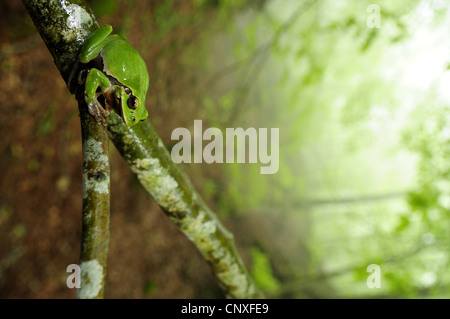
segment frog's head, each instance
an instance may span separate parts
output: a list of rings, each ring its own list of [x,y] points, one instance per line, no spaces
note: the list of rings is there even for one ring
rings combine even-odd
[[[145,107],[145,97],[138,98],[140,97],[134,95],[130,88],[119,85],[115,85],[114,90],[116,97],[116,101],[114,109],[120,115],[127,126],[134,126],[141,121],[146,119],[148,115],[147,109]]]
[[[145,96],[136,96],[128,89],[124,89],[120,99],[121,110],[121,116],[127,126],[132,126],[136,124],[140,121],[145,119],[149,116],[145,106]]]

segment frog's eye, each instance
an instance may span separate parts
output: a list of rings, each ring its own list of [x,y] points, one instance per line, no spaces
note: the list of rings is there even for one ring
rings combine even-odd
[[[136,97],[132,96],[130,96],[127,101],[127,104],[129,108],[134,110],[138,107],[139,103],[139,101]]]

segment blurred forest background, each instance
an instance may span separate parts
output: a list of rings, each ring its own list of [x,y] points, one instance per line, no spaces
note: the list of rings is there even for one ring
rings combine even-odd
[[[194,119],[202,119],[205,127],[280,128],[280,168],[276,175],[260,175],[260,164],[185,164],[181,165],[201,194],[235,236],[237,247],[255,280],[270,298],[450,298],[449,252],[450,248],[450,25],[449,0],[376,0],[381,10],[381,28],[368,28],[368,6],[375,1],[331,0],[154,0],[106,0],[88,1],[102,24],[111,24],[118,33],[125,35],[147,61],[151,82],[147,98],[150,117],[168,148],[172,147],[171,131],[178,127],[193,128]],[[81,137],[77,106],[20,1],[0,1],[0,141],[0,298],[73,298],[76,292],[66,287],[66,266],[79,262],[81,226]],[[223,296],[206,262],[142,189],[112,144],[111,242],[105,298],[219,298]],[[380,265],[382,287],[370,289],[366,284],[368,264]]]

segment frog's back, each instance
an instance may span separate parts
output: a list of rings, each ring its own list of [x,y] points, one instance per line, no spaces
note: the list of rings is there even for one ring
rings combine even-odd
[[[110,36],[116,38],[103,48],[101,54],[103,57],[104,69],[107,74],[115,77],[118,81],[131,88],[134,94],[134,95],[145,98],[149,83],[147,67],[145,62],[135,48],[124,38],[118,35],[112,35]]]

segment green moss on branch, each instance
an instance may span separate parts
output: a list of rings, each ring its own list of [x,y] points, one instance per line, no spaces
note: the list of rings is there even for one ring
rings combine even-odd
[[[54,59],[55,63],[72,92],[75,86],[72,82],[73,71],[76,70],[77,56],[80,49],[86,37],[93,31],[98,28],[98,24],[92,12],[85,2],[81,0],[22,0],[36,27],[47,46]]]

